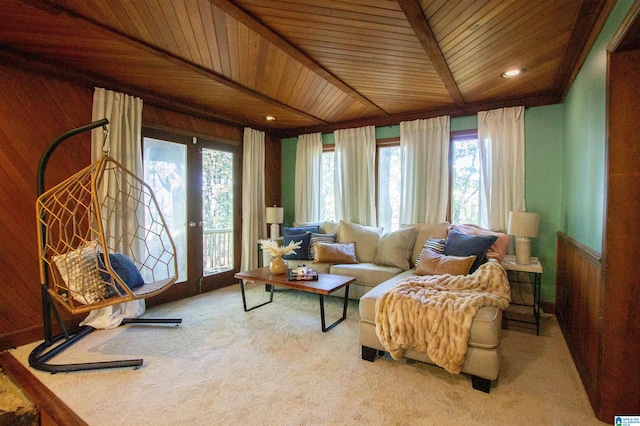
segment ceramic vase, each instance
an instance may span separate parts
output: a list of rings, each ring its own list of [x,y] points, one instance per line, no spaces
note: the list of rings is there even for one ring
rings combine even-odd
[[[286,273],[288,269],[288,265],[286,261],[280,256],[277,256],[272,259],[269,266],[270,270],[273,274],[282,274]]]

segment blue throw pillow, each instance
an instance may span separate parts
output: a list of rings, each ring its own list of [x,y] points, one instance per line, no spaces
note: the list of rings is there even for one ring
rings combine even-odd
[[[128,286],[130,290],[134,290],[144,285],[144,280],[142,276],[133,261],[125,255],[120,253],[110,253],[109,258],[112,269],[116,272],[122,281]],[[104,266],[104,257],[103,253],[99,253],[98,257],[100,265],[99,264],[100,269],[106,269]],[[101,270],[102,279],[107,282],[111,282],[111,278],[110,274]]]
[[[497,239],[497,236],[472,235],[460,233],[454,229],[451,229],[447,240],[445,246],[444,254],[454,256],[468,256],[475,255],[476,259],[469,270],[469,274],[473,273],[476,269],[486,261],[486,254],[489,248],[494,244]]]
[[[284,245],[287,246],[291,241],[296,242],[300,241],[302,243],[300,248],[296,249],[296,254],[292,254],[283,256],[283,259],[288,260],[309,260],[309,249],[311,237],[311,233],[307,232],[307,233],[295,235],[284,236]]]
[[[313,233],[318,233],[319,231],[319,226],[307,226],[303,227],[291,228],[284,227],[283,230],[283,235],[284,237],[293,235],[297,235],[304,234],[308,232]]]

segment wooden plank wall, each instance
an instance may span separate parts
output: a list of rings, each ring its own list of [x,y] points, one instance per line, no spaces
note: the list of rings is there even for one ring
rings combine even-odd
[[[53,139],[68,130],[91,122],[93,88],[15,67],[0,65],[0,183],[0,285],[0,350],[6,349],[42,339],[42,314],[35,217],[36,183],[37,166],[41,155]],[[243,129],[167,110],[145,103],[143,110],[143,123],[147,125],[242,143]],[[90,134],[86,133],[67,140],[56,151],[49,162],[46,179],[47,187],[59,182],[90,163]],[[266,136],[267,165],[267,204],[281,204],[280,146],[279,140]],[[63,319],[70,324],[76,324],[81,318],[71,316],[61,310]]]
[[[0,65],[0,182],[0,287],[0,349],[17,345],[42,338],[42,319],[37,234],[35,219],[36,181],[37,169],[41,155],[53,139],[68,130],[91,122],[92,89]],[[90,134],[86,133],[75,137],[63,143],[50,159],[46,179],[47,187],[57,183],[90,163]],[[62,313],[67,321],[71,316]]]
[[[556,315],[589,398],[593,407],[597,407],[599,376],[599,359],[601,339],[602,319],[601,320],[603,289],[601,255],[559,231],[557,243],[556,311]]]

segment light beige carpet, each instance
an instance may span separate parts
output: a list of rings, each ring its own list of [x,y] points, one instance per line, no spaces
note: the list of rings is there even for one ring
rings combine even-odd
[[[555,319],[543,321],[541,336],[503,329],[501,375],[488,394],[473,390],[468,376],[452,375],[437,367],[417,362],[379,358],[373,363],[360,359],[357,301],[350,302],[347,320],[325,334],[320,331],[319,305],[317,295],[284,290],[277,292],[273,303],[247,313],[243,312],[239,286],[235,286],[151,309],[145,316],[175,316],[184,318],[180,327],[144,326],[124,326],[114,330],[96,331],[55,360],[61,362],[77,362],[142,357],[145,365],[137,371],[129,369],[50,374],[32,370],[33,374],[91,425],[207,425],[211,424],[258,425],[415,425],[438,424],[494,425],[600,425],[594,415]],[[340,314],[340,299],[327,298],[327,316],[331,321]],[[11,352],[24,365],[35,343]],[[250,304],[267,297],[264,287],[254,284]]]

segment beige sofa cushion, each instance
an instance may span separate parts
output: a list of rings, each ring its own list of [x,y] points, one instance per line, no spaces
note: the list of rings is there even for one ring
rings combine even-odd
[[[418,257],[422,250],[424,245],[428,238],[447,238],[448,233],[449,223],[445,221],[440,223],[434,223],[402,224],[401,228],[415,227],[417,232],[416,239],[411,258],[411,264],[415,265]]]
[[[336,222],[323,222],[321,229],[323,233],[330,234],[336,234],[339,232],[339,228],[340,224]]]
[[[356,284],[373,287],[390,279],[402,272],[400,268],[377,265],[373,263],[360,263],[356,264],[339,264],[331,266],[330,271],[331,274],[350,276],[356,278]]]
[[[338,243],[345,243],[354,242],[356,246],[356,255],[358,262],[370,263],[374,261],[379,242],[383,232],[382,228],[362,225],[343,221],[341,219],[337,240]]]
[[[380,240],[374,261],[377,265],[397,267],[407,271],[410,267],[410,260],[416,237],[416,228],[405,228],[396,231],[384,234]]]

